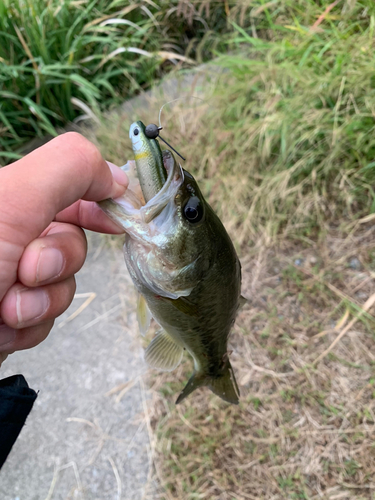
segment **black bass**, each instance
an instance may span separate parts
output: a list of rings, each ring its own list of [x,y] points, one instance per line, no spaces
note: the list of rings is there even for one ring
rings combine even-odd
[[[127,231],[124,250],[126,264],[132,279],[141,297],[138,305],[141,330],[147,329],[147,309],[162,328],[151,342],[146,351],[145,358],[149,365],[162,370],[171,371],[179,365],[185,349],[194,359],[194,373],[175,403],[180,402],[198,387],[207,386],[217,395],[229,403],[238,404],[239,393],[227,351],[228,337],[241,301],[241,266],[233,245],[222,223],[204,198],[194,178],[178,164],[170,150],[159,153],[147,148],[148,141],[158,141],[145,137],[142,121],[131,125],[130,132],[138,172],[140,160],[144,161],[140,181],[142,191],[147,203],[143,205],[130,188],[122,198],[98,203],[108,216]],[[147,144],[143,151],[151,151],[151,159],[145,155],[136,157],[141,145],[140,140]],[[167,177],[160,187],[159,178],[164,175],[158,160],[162,161]],[[147,193],[153,195],[150,199],[143,189],[147,183]]]

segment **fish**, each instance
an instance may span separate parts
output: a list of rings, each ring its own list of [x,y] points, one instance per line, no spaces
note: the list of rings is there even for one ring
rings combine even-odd
[[[245,301],[241,294],[241,266],[233,244],[221,221],[205,199],[194,177],[177,162],[171,151],[157,149],[146,135],[143,123],[138,121],[131,125],[130,132],[138,175],[145,203],[129,188],[123,197],[103,201],[98,204],[110,218],[125,230],[124,256],[129,273],[139,294],[138,305],[138,316],[141,332],[147,331],[151,316],[161,328],[146,349],[145,360],[151,367],[170,372],[180,364],[184,351],[190,353],[194,363],[194,372],[176,400],[177,405],[199,387],[207,386],[215,394],[228,403],[239,404],[239,390],[229,358],[227,343],[229,335],[239,309]],[[134,162],[128,162],[126,169],[134,168]]]

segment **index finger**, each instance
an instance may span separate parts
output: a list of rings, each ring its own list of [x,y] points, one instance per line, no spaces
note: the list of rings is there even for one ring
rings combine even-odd
[[[107,164],[96,147],[81,135],[74,132],[69,132],[58,137],[16,162],[0,170],[0,301],[8,288],[16,281],[18,262],[26,246],[39,235],[51,222],[56,214],[80,199],[95,201],[122,195],[126,187],[126,175],[123,179],[123,186],[115,181]]]

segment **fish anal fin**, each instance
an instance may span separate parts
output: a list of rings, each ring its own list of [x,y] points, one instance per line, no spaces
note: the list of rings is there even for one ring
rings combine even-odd
[[[152,367],[164,371],[172,371],[180,364],[183,353],[183,348],[175,342],[165,330],[161,330],[151,342],[147,348],[145,354],[145,361]]]
[[[152,316],[150,312],[145,299],[142,295],[138,293],[137,308],[137,318],[141,335],[145,336],[150,326]]]

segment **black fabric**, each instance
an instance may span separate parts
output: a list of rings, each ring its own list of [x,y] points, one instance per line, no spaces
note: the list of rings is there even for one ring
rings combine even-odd
[[[14,375],[0,381],[0,468],[2,467],[28,416],[37,397],[37,393],[32,389],[30,389],[23,375]]]

